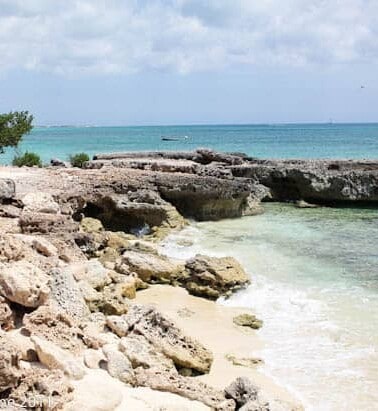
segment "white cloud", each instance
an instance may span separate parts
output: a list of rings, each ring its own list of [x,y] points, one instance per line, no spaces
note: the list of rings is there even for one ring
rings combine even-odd
[[[376,62],[378,58],[378,0],[156,0],[0,0],[0,70],[22,68],[68,74],[87,73],[130,72],[153,69],[178,71],[182,73],[205,70],[215,71],[228,66],[253,65],[295,65],[361,62]]]

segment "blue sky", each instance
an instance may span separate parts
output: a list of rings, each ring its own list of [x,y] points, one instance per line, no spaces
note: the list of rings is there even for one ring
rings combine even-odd
[[[67,0],[63,1],[41,0],[0,0],[0,113],[16,109],[27,109],[34,113],[38,124],[83,124],[106,125],[151,124],[321,122],[330,120],[345,122],[378,121],[378,2],[374,0],[258,0]]]

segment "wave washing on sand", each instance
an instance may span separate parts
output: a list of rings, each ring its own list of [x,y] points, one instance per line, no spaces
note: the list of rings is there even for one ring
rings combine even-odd
[[[278,213],[268,208],[268,212],[262,216],[211,223],[201,223],[190,226],[180,233],[170,236],[163,245],[163,252],[177,258],[187,258],[199,252],[216,255],[231,255],[239,259],[250,274],[253,282],[249,288],[236,294],[221,304],[251,308],[265,323],[259,332],[266,345],[261,355],[266,364],[263,371],[271,376],[295,394],[309,410],[377,410],[378,394],[376,388],[378,381],[378,333],[375,326],[378,319],[378,296],[374,287],[365,287],[350,278],[350,273],[344,266],[344,255],[348,255],[348,241],[336,225],[333,233],[331,228],[325,238],[322,232],[322,225],[308,212],[298,214],[298,218],[285,208]],[[334,238],[335,255],[330,259],[325,254],[324,242],[336,233],[341,236],[339,244]],[[353,259],[358,259],[358,254],[348,257],[351,271],[358,269],[358,264],[353,265]],[[328,225],[336,224],[327,219]],[[337,224],[341,224],[338,216]]]

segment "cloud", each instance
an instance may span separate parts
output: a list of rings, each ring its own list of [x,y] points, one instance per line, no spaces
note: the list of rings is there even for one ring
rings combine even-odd
[[[66,74],[107,73],[125,73],[149,70],[163,70],[184,73],[200,71],[217,71],[229,67],[260,65],[295,65],[376,62],[378,58],[378,2],[374,0],[207,0],[66,0],[62,1],[42,0],[0,0],[0,71],[18,68]]]

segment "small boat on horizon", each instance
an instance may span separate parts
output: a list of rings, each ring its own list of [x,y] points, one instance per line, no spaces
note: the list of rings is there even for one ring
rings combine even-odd
[[[173,137],[167,136],[162,136],[161,139],[163,141],[183,141],[188,139],[190,137],[188,136],[179,137],[171,136]]]

